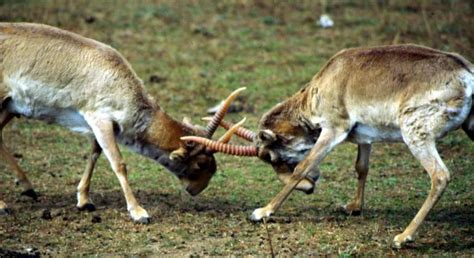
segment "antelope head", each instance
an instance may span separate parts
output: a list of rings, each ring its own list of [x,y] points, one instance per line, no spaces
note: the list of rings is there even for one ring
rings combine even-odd
[[[187,140],[183,141],[182,140],[179,148],[170,153],[169,159],[160,162],[173,172],[178,177],[188,193],[194,196],[198,194],[207,187],[216,170],[216,163],[213,154],[214,152],[205,146],[194,141],[185,141]],[[200,137],[203,139],[210,140],[224,117],[231,103],[244,88],[240,88],[231,93],[223,103],[220,108],[210,120],[206,128],[201,128],[190,123],[189,119],[185,118],[182,123],[185,128],[185,131],[194,136],[187,136],[181,138],[192,137]],[[229,137],[230,133],[228,133],[226,137]]]
[[[288,183],[296,166],[305,158],[315,143],[319,134],[320,130],[309,127],[309,124],[287,112],[285,103],[276,106],[262,117],[260,121],[260,129],[258,133],[253,132],[245,128],[241,127],[245,119],[235,125],[220,119],[219,125],[229,131],[222,137],[220,141],[214,141],[206,138],[194,136],[181,138],[188,142],[194,142],[206,146],[209,151],[225,153],[225,154],[241,156],[255,156],[272,166],[277,175],[278,179],[285,184]],[[303,179],[295,188],[308,194],[313,193],[315,184],[319,177],[319,171],[315,171]],[[232,133],[252,143],[252,146],[247,146],[228,144]],[[203,118],[209,121],[213,118]]]
[[[263,116],[260,122],[260,130],[255,138],[254,142],[258,150],[258,157],[264,161],[272,165],[279,179],[285,184],[289,181],[296,166],[306,157],[318,138],[320,131],[318,128],[312,128],[306,120],[289,112],[287,105],[291,104],[291,100],[277,105]],[[319,178],[319,170],[313,171],[297,185],[296,189],[304,192],[308,194],[312,193],[316,182]]]

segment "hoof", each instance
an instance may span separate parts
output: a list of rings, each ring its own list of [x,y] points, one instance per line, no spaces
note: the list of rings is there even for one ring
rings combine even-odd
[[[38,199],[38,195],[33,189],[29,189],[27,190],[22,192],[21,194],[22,196],[26,196],[31,198],[35,201],[39,200]]]
[[[271,217],[269,216],[273,213],[270,211],[266,211],[266,209],[264,208],[260,208],[255,210],[254,210],[250,216],[249,215],[248,219],[253,222],[258,222],[262,221],[264,217],[266,218]]]
[[[392,243],[392,248],[394,249],[398,249],[402,248],[405,243],[413,242],[414,240],[414,238],[413,237],[408,235],[409,236],[405,236],[402,234],[396,235]]]
[[[0,215],[5,215],[3,216],[11,215],[12,211],[11,213],[11,209],[7,208],[1,208],[0,211]]]
[[[134,222],[136,223],[143,224],[147,224],[151,222],[150,216],[148,214],[145,209],[142,208],[138,206],[134,209],[131,209],[130,211],[130,215]]]
[[[94,204],[90,203],[86,203],[86,204],[80,207],[78,207],[76,208],[80,211],[83,211],[92,212],[96,210],[96,208]]]
[[[298,184],[295,189],[309,195],[310,194],[314,193],[315,189],[315,182],[310,178],[306,178]]]
[[[303,190],[304,193],[308,195],[314,193],[314,187],[312,188],[307,190]]]
[[[393,241],[392,244],[392,249],[397,249],[397,250],[402,248],[402,244],[399,242]]]
[[[255,218],[253,214],[252,214],[247,217],[247,221],[251,223],[256,224],[263,222],[263,219],[260,219],[260,220],[256,218]]]
[[[149,224],[151,222],[151,218],[147,217],[142,217],[136,220],[134,220],[135,223],[140,224]]]
[[[360,209],[352,208],[350,204],[346,205],[341,206],[340,211],[345,214],[349,216],[360,216],[362,214],[362,210]]]

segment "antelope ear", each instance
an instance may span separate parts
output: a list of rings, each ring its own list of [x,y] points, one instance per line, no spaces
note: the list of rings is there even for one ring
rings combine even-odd
[[[172,152],[171,152],[169,156],[170,160],[177,161],[184,161],[188,154],[188,150],[185,148],[181,147],[176,150]]]
[[[264,143],[269,144],[275,142],[277,139],[277,137],[275,133],[274,133],[270,130],[266,129],[259,132],[257,137]]]
[[[188,117],[184,117],[182,121],[182,122],[189,131],[195,135],[204,136],[207,129],[201,126],[192,124],[191,119]]]

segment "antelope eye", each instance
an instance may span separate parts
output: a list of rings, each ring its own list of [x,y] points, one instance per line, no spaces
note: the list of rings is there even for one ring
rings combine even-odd
[[[185,146],[188,148],[194,148],[196,145],[196,143],[192,141],[185,141]]]
[[[268,162],[271,162],[271,156],[269,151],[266,151],[262,153],[263,155],[259,157],[262,159]]]
[[[202,169],[207,169],[209,167],[208,162],[198,162],[197,164],[199,169],[204,170]]]
[[[188,175],[187,178],[188,180],[192,181],[196,181],[199,177],[200,176],[196,173],[192,173]]]

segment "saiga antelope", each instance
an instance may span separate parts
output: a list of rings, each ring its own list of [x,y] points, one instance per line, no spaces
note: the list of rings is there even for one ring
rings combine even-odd
[[[398,45],[369,48],[359,48],[344,50],[332,57],[312,79],[310,83],[296,94],[273,108],[262,117],[258,135],[241,128],[241,135],[254,142],[256,146],[238,146],[226,145],[195,137],[184,137],[183,139],[207,144],[216,150],[232,154],[252,156],[256,155],[273,166],[281,179],[286,184],[282,191],[266,206],[255,210],[249,219],[258,221],[273,214],[282,204],[294,188],[311,192],[319,175],[318,165],[341,142],[348,141],[358,144],[358,154],[355,168],[358,174],[358,187],[353,201],[345,206],[346,211],[352,214],[361,212],[364,201],[364,189],[367,175],[372,142],[382,142],[403,141],[428,173],[431,178],[431,189],[427,198],[419,211],[406,229],[394,238],[393,245],[399,249],[405,242],[414,240],[414,234],[429,212],[439,199],[451,178],[450,172],[440,157],[436,148],[435,141],[450,131],[462,127],[469,137],[474,141],[474,115],[473,102],[474,80],[474,67],[469,61],[458,55],[415,45]]]
[[[91,210],[95,209],[89,195],[89,184],[96,161],[103,151],[118,179],[125,196],[128,211],[135,222],[149,223],[149,215],[139,204],[133,194],[128,182],[126,166],[117,144],[121,143],[135,151],[158,162],[176,175],[190,194],[195,195],[205,189],[216,170],[216,164],[213,154],[201,145],[185,144],[179,137],[191,134],[206,135],[210,138],[218,125],[218,116],[209,126],[207,131],[202,131],[188,123],[176,121],[168,115],[164,111],[146,92],[141,81],[126,60],[114,49],[102,43],[62,30],[44,25],[21,23],[0,23],[0,132],[16,116],[38,119],[51,123],[57,123],[74,131],[89,135],[92,139],[92,149],[85,171],[77,189],[77,208]],[[29,180],[8,151],[0,136],[0,155],[10,166],[27,195],[36,198],[36,194]],[[240,90],[233,93],[218,114],[222,118],[229,103]],[[0,213],[8,213],[7,204],[0,200]]]

